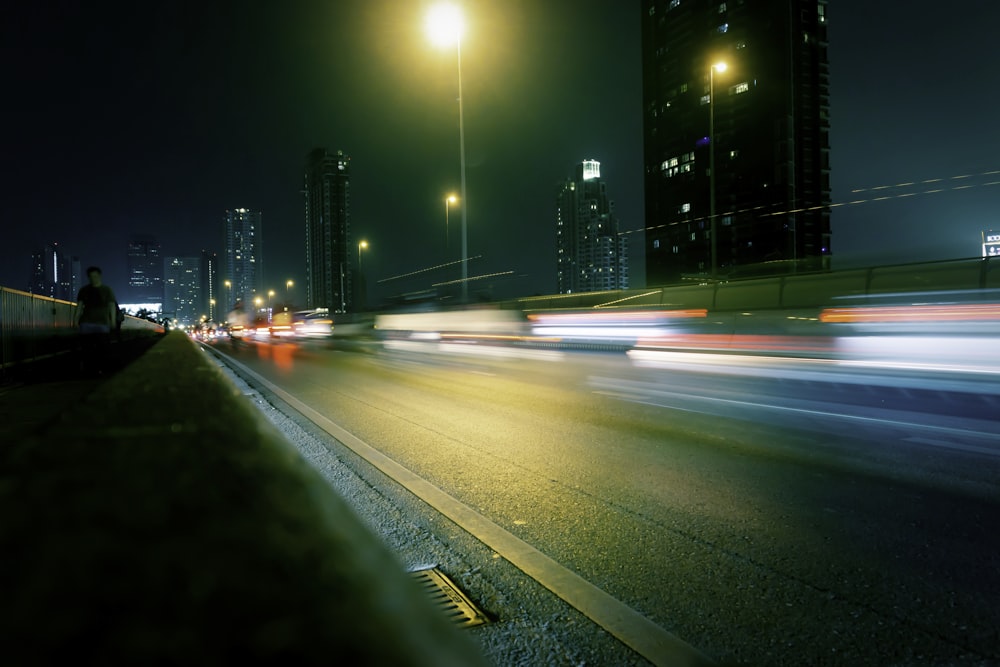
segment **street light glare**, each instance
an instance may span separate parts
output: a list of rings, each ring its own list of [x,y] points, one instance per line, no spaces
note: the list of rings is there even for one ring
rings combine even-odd
[[[368,243],[366,240],[362,240],[359,244],[359,248],[366,249],[368,248]]]
[[[720,73],[724,73],[727,70],[728,66],[725,62],[718,62],[712,66],[714,70]]]
[[[447,201],[452,204],[456,203],[457,199],[457,197],[456,196],[452,194],[447,197]]]
[[[433,43],[443,47],[454,45],[461,39],[464,28],[464,21],[461,13],[457,6],[444,4],[432,7],[428,13],[426,23],[427,33]]]

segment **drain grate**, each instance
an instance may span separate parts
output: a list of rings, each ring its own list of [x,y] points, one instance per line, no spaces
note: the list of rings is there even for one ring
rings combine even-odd
[[[410,572],[410,575],[429,598],[432,604],[443,612],[448,620],[461,627],[472,627],[488,623],[488,618],[450,579],[437,568],[431,568]]]

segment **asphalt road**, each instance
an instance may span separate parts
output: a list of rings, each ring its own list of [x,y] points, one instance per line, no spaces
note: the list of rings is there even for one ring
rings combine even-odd
[[[655,357],[539,350],[513,357],[511,348],[427,345],[393,351],[366,346],[346,350],[286,343],[251,343],[235,350],[220,341],[219,348],[385,454],[692,645],[722,662],[757,664],[1000,665],[1000,482],[1000,382],[998,378],[939,369],[839,365],[834,363],[696,355]]]

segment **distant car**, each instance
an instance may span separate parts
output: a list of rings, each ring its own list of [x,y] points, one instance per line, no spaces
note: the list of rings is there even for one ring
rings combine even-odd
[[[326,338],[332,336],[333,332],[333,321],[328,312],[314,312],[305,315],[294,324],[295,335],[304,338]]]
[[[273,316],[270,328],[270,336],[276,338],[284,338],[296,335],[293,326],[293,317],[292,313],[284,312],[279,312]]]

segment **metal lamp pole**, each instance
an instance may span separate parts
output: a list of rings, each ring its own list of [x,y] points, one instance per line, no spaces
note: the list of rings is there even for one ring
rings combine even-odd
[[[714,63],[710,68],[709,121],[709,179],[710,199],[709,206],[711,249],[711,278],[716,280],[718,268],[717,245],[716,195],[715,152],[714,109],[715,104],[714,87],[714,75],[716,71],[721,73],[725,71],[727,66],[724,62]]]

